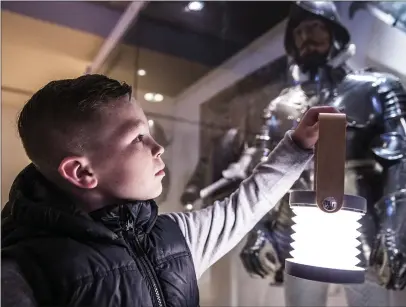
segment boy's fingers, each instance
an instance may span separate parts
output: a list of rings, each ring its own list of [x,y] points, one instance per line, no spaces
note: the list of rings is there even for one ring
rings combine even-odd
[[[320,113],[340,113],[340,111],[334,107],[330,106],[316,106],[318,107],[313,107],[308,110],[305,114],[302,121],[304,121],[304,124],[309,125],[313,125],[318,122],[318,117]]]

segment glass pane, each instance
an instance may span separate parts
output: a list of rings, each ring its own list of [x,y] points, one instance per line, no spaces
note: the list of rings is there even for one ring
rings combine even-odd
[[[400,29],[406,32],[406,2],[401,1],[397,2],[391,1],[368,1],[366,2],[354,3],[355,6],[361,7],[366,6],[370,12],[382,21],[390,25]]]
[[[152,1],[145,5],[114,49],[97,72],[127,82],[133,86],[135,96],[144,109],[148,117],[163,133],[159,137],[166,146],[166,151],[163,158],[167,166],[167,175],[165,179],[169,189],[173,191],[170,205],[180,203],[180,197],[192,172],[196,170],[197,160],[204,160],[209,153],[214,151],[213,144],[232,127],[239,125],[247,108],[242,104],[229,103],[222,91],[231,91],[233,96],[237,95],[241,87],[246,89],[256,83],[255,78],[241,83],[237,83],[226,89],[218,84],[207,88],[214,91],[212,95],[213,99],[207,99],[188,113],[183,111],[179,113],[177,109],[181,97],[201,80],[210,74],[237,75],[241,73],[224,64],[278,24],[286,17],[290,6],[289,2],[214,1],[206,2],[186,2],[180,1],[158,2]],[[132,2],[98,2],[98,4],[124,13]],[[172,171],[180,159],[185,164],[184,168],[188,175]],[[159,199],[163,211],[170,211],[165,202],[167,198],[165,192]],[[179,151],[172,142],[176,135],[184,150]],[[229,116],[230,108],[239,108],[235,115]],[[189,94],[189,102],[194,104],[194,96]],[[204,185],[206,174],[199,176]],[[222,167],[216,164],[207,167]]]

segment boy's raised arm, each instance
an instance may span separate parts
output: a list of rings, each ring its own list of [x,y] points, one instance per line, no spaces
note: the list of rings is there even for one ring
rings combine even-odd
[[[272,152],[267,161],[260,164],[256,167],[252,175],[242,182],[238,190],[229,197],[221,201],[216,201],[213,205],[201,210],[188,213],[174,213],[168,214],[180,227],[190,248],[195,266],[196,272],[198,278],[213,264],[240,242],[243,238],[260,220],[288,191],[301,174],[307,163],[313,156],[313,150],[305,150],[296,145],[292,140],[290,131]]]
[[[280,199],[284,196],[299,177],[313,156],[313,149],[318,139],[319,134],[318,115],[322,113],[339,113],[338,109],[328,106],[311,107],[305,114],[295,130],[287,132],[284,138],[272,152],[266,161],[258,165],[251,176],[242,182],[238,190],[222,201],[216,201],[213,205],[198,211],[187,213],[174,213],[168,214],[179,226],[186,239],[192,254],[196,272],[198,278],[214,263],[238,244],[241,240]]]

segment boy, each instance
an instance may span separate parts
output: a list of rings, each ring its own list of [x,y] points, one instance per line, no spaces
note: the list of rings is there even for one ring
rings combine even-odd
[[[25,150],[32,163],[18,175],[10,191],[10,199],[2,213],[2,306],[184,306],[192,307],[200,305],[197,280],[208,268],[237,244],[289,189],[298,178],[313,154],[313,147],[318,138],[317,118],[320,112],[338,112],[330,107],[311,108],[295,130],[289,132],[264,163],[257,166],[252,176],[243,182],[238,190],[228,198],[205,209],[189,213],[157,214],[158,209],[153,200],[161,193],[164,164],[161,159],[164,150],[149,134],[147,120],[142,110],[131,98],[131,87],[100,75],[86,75],[76,79],[53,81],[33,95],[21,112],[18,122],[18,128]]]

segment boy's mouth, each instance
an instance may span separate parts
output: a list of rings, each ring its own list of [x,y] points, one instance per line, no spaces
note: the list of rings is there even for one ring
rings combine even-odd
[[[160,170],[154,175],[157,176],[164,176],[165,174],[165,170],[164,172],[165,166],[163,166],[161,170]]]

